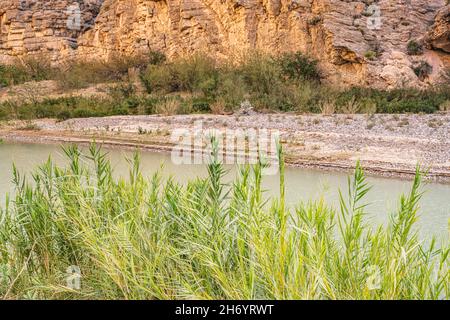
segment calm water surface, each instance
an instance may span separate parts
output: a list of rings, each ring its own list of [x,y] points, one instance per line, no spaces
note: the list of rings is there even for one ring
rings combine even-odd
[[[286,194],[288,203],[293,206],[302,201],[323,198],[338,209],[338,191],[340,187],[345,192],[347,184],[347,173],[333,173],[316,170],[293,168],[286,168]],[[59,164],[63,165],[65,160],[60,147],[55,145],[25,144],[17,144],[1,143],[0,148],[0,203],[4,204],[5,194],[13,192],[11,169],[13,162],[24,173],[28,172],[33,168],[47,160],[50,155]],[[421,203],[420,216],[417,224],[420,230],[420,236],[425,239],[434,235],[441,239],[449,239],[450,199],[450,185],[431,183],[425,186],[425,194]],[[387,223],[390,214],[398,208],[400,194],[408,192],[411,186],[410,181],[371,177],[367,179],[373,187],[366,200],[369,204],[367,210],[370,221],[374,224]],[[162,163],[164,163],[163,175],[167,177],[172,176],[178,181],[182,183],[191,178],[206,175],[206,168],[200,165],[178,166],[171,163],[169,155],[149,152],[141,152],[141,166],[144,172],[149,175],[160,169]],[[128,165],[124,158],[131,155],[132,151],[108,150],[116,174],[127,177]],[[278,195],[278,176],[266,176],[264,180],[264,186],[268,194],[274,196]],[[235,171],[231,170],[229,176],[233,176]]]

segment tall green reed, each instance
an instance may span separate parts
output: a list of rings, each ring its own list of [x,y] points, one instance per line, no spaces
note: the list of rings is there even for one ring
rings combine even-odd
[[[218,160],[217,144],[213,139],[212,158],[208,168],[208,178],[198,178],[181,185],[156,173],[149,178],[143,177],[137,153],[129,159],[129,178],[115,178],[107,155],[93,144],[85,153],[73,145],[63,148],[69,163],[64,167],[56,166],[51,159],[31,173],[32,183],[13,168],[13,178],[17,191],[1,211],[0,240],[0,296],[6,299],[22,298],[69,299],[364,299],[440,299],[450,297],[448,262],[450,249],[448,242],[438,246],[434,239],[427,247],[418,238],[414,229],[421,192],[421,176],[419,168],[409,194],[401,198],[398,211],[392,216],[388,226],[371,227],[366,223],[364,197],[370,190],[359,162],[353,177],[349,178],[348,191],[340,194],[340,207],[337,211],[322,200],[300,203],[294,207],[286,207],[282,146],[278,145],[280,164],[280,196],[274,199],[265,196],[262,186],[262,172],[265,165],[262,160],[254,166],[239,167],[236,179],[231,183],[224,183],[225,170]],[[81,290],[67,287],[66,270],[71,265],[81,269]]]

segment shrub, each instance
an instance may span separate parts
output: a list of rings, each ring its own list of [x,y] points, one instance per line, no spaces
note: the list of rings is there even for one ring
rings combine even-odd
[[[149,53],[149,64],[152,65],[160,65],[166,62],[166,58],[165,54],[159,51],[157,51],[151,50]]]
[[[280,63],[275,59],[269,56],[256,53],[247,57],[243,64],[239,66],[237,72],[241,75],[251,101],[255,108],[261,110],[275,110],[290,111],[296,108],[295,93],[291,89],[297,86],[290,81],[286,81]]]
[[[128,81],[124,81],[115,85],[108,87],[109,93],[113,100],[119,101],[125,99],[131,98],[135,96],[136,90],[136,89],[134,84]]]
[[[317,61],[299,52],[295,53],[289,53],[285,54],[278,59],[283,74],[291,79],[295,80],[299,80],[320,81],[321,76],[317,66]]]
[[[217,86],[215,93],[214,99],[223,101],[227,109],[233,109],[239,105],[245,98],[249,91],[246,83],[243,76],[235,70],[231,70],[228,68],[226,69],[222,69],[218,75]]]
[[[321,114],[326,115],[331,115],[335,113],[336,111],[336,106],[334,102],[332,101],[323,101],[320,107]]]
[[[323,19],[320,15],[316,15],[316,16],[311,17],[313,18],[308,19],[307,23],[312,26],[314,26],[322,22],[323,20]]]
[[[381,90],[355,87],[342,90],[319,82],[320,76],[316,66],[316,62],[299,53],[286,54],[278,58],[258,53],[250,54],[238,65],[218,65],[212,59],[198,55],[173,61],[146,57],[150,61],[144,69],[142,61],[137,58],[121,58],[114,62],[97,61],[64,66],[60,76],[62,86],[69,88],[81,87],[100,82],[115,82],[107,87],[107,98],[80,98],[70,97],[58,99],[45,99],[35,94],[34,90],[24,90],[17,101],[4,103],[0,107],[4,118],[30,118],[57,117],[61,111],[67,109],[72,117],[75,109],[81,109],[80,113],[90,110],[96,115],[111,115],[173,113],[170,106],[166,108],[157,105],[167,103],[165,96],[180,96],[176,113],[209,112],[213,109],[218,110],[234,110],[242,101],[249,99],[257,110],[270,110],[308,112],[322,112],[325,104],[332,101],[339,112],[362,112],[366,113],[385,112],[395,113],[406,112],[437,112],[444,100],[450,100],[450,90],[448,86],[421,91],[411,89]],[[127,66],[132,66],[140,71],[140,76],[149,94],[137,95],[136,83],[129,80]],[[14,73],[16,66],[0,66],[0,75],[11,74],[2,83],[10,83],[13,76],[21,79],[21,72]],[[424,62],[416,66],[416,74],[424,80],[431,71],[431,66]],[[69,70],[76,72],[67,77]],[[25,73],[25,78],[32,77]]]
[[[369,60],[375,60],[377,57],[377,53],[374,51],[367,51],[364,56]]]
[[[72,117],[75,118],[84,118],[95,117],[101,114],[102,113],[98,113],[92,110],[86,109],[77,109],[72,112]]]
[[[441,105],[440,103],[439,110],[445,112],[446,112],[450,111],[450,100],[445,100]]]
[[[22,59],[17,59],[14,64],[8,65],[0,65],[0,86],[8,86],[22,84],[29,81],[38,81],[51,79],[57,72],[51,67],[48,59],[44,57],[39,58],[39,57],[30,56]]]
[[[218,74],[215,63],[212,59],[198,55],[188,58],[179,59],[175,61],[164,64],[149,64],[141,77],[149,93],[160,92],[164,93],[185,91],[194,92],[199,91],[208,94],[216,89],[217,78]]]
[[[16,62],[15,67],[23,70],[19,71],[26,74],[28,78],[26,81],[39,81],[52,79],[55,74],[56,70],[53,68],[51,66],[49,57],[44,55],[40,55],[36,56],[29,56],[20,59]]]
[[[432,73],[433,69],[431,65],[427,62],[425,61],[421,61],[419,64],[413,67],[414,72],[421,81],[423,81]]]
[[[438,112],[440,104],[445,100],[445,91],[441,92],[437,90],[424,91],[413,89],[398,89],[385,92],[376,92],[376,97],[378,100],[378,112],[387,113],[407,113],[405,112],[417,113],[421,112],[428,113]]]
[[[12,65],[0,65],[0,88],[25,82],[29,77],[25,71],[24,70]]]
[[[224,114],[227,108],[226,107],[226,103],[223,99],[219,99],[217,100],[211,104],[210,105],[210,111],[214,114],[219,115]]]
[[[213,87],[218,76],[218,72],[214,60],[208,57],[199,55],[195,55],[189,58],[179,59],[170,64],[170,70],[172,78],[172,91],[187,91],[191,92],[200,91],[204,88],[209,86],[209,90],[211,90],[211,83]]]
[[[109,99],[94,97],[80,97],[74,96],[72,97],[66,97],[45,99],[36,103],[15,103],[10,101],[0,104],[0,109],[7,113],[7,119],[54,118],[61,120],[65,120],[74,117],[88,117],[112,115],[125,115],[133,112],[133,108],[135,103],[131,97],[129,100],[115,101]]]
[[[179,110],[180,106],[180,99],[176,97],[166,97],[160,101],[156,106],[156,113],[161,114],[168,116],[177,114]]]
[[[207,98],[211,98],[215,97],[217,91],[218,81],[218,76],[214,76],[206,79],[198,84],[198,90]]]
[[[450,91],[448,87],[437,88],[428,90],[406,89],[383,90],[379,90],[367,88],[354,87],[343,91],[336,93],[336,104],[341,108],[349,103],[349,101],[355,100],[361,105],[361,112],[374,113],[374,110],[379,113],[400,113],[409,112],[420,113],[418,112],[432,113],[438,111],[440,104],[444,102],[450,95]]]
[[[140,99],[134,96],[130,97],[128,97],[122,100],[121,101],[119,104],[121,109],[126,110],[127,110],[126,114],[138,114],[139,112],[139,107],[141,103]]]
[[[156,111],[156,107],[160,100],[160,98],[159,97],[151,96],[146,96],[148,97],[144,97],[142,101],[143,110],[144,114],[151,115],[149,114],[154,114]]]
[[[98,81],[99,75],[98,73],[92,73],[91,71],[92,69],[85,63],[74,63],[70,65],[64,65],[60,66],[61,72],[56,76],[56,80],[60,89],[62,90],[79,89],[88,87],[89,85]]]
[[[368,97],[370,98],[362,98],[360,101],[361,108],[360,106],[360,112],[368,114],[373,114],[377,112],[377,106],[376,101],[372,98]]]
[[[54,78],[58,83],[61,89],[67,90],[70,89],[76,89],[88,87],[90,85],[101,83],[116,82],[124,80],[128,75],[129,70],[132,68],[144,69],[148,62],[148,58],[141,56],[115,55],[108,60],[75,61],[70,61],[60,66],[59,71]]]
[[[408,42],[407,47],[407,53],[410,55],[419,55],[423,54],[423,46],[414,40],[412,40]]]
[[[172,76],[170,69],[167,65],[156,65],[150,64],[145,71],[142,73],[141,78],[145,86],[148,93],[156,93],[158,92],[163,93],[167,93],[173,91]]]
[[[64,121],[70,119],[72,116],[70,112],[71,111],[65,110],[60,111],[57,115],[58,116],[56,116],[59,121]]]
[[[237,72],[241,74],[246,86],[251,92],[262,95],[270,95],[276,92],[281,84],[281,69],[274,59],[268,56],[258,53],[253,53],[246,57],[245,61],[239,66]]]
[[[354,96],[352,99],[347,101],[346,103],[341,106],[341,111],[345,114],[354,114],[358,113],[361,109],[361,104]]]
[[[129,113],[129,109],[125,106],[121,104],[117,104],[113,106],[111,112],[112,115],[128,115]]]
[[[263,111],[272,110],[278,110],[286,112],[293,111],[297,109],[297,99],[298,97],[293,90],[292,87],[296,87],[294,86],[284,85],[280,84],[274,92],[267,94],[263,93],[259,94],[251,94],[251,101],[255,108],[255,109]]]

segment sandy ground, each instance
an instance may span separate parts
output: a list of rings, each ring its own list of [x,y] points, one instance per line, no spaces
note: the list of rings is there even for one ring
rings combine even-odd
[[[278,130],[281,134],[287,164],[292,166],[313,167],[329,170],[351,170],[359,159],[369,174],[410,178],[415,171],[417,164],[429,170],[429,178],[443,182],[450,182],[450,114],[418,115],[331,115],[250,114],[244,115],[124,116],[99,118],[73,119],[61,122],[49,119],[26,122],[3,122],[0,127],[0,138],[6,141],[14,141],[44,143],[58,143],[65,142],[88,143],[94,139],[109,146],[170,152],[174,145],[171,136],[175,129],[183,129],[194,130],[200,120],[204,129],[232,130],[237,129],[261,129]]]

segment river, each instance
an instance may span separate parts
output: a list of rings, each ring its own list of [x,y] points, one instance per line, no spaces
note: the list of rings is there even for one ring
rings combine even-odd
[[[347,174],[338,172],[326,172],[318,170],[295,168],[286,168],[286,191],[287,201],[292,207],[300,202],[323,197],[334,207],[338,209],[338,191],[340,187],[345,192],[347,184]],[[56,145],[34,144],[22,144],[0,143],[0,188],[1,204],[4,204],[5,195],[14,191],[11,181],[12,176],[11,171],[13,162],[22,172],[27,173],[33,168],[47,160],[50,155],[59,164],[63,165],[65,160],[60,147]],[[425,193],[420,204],[420,214],[418,224],[420,238],[427,239],[434,235],[441,239],[449,239],[450,199],[450,185],[434,183],[427,183],[424,188]],[[368,218],[372,224],[382,224],[387,222],[390,214],[398,208],[400,194],[409,192],[411,185],[411,181],[400,180],[388,178],[369,177],[368,181],[373,186],[366,199],[369,204],[367,208]],[[141,166],[144,173],[150,175],[160,168],[161,164],[164,163],[163,177],[173,176],[177,181],[182,183],[193,177],[206,175],[206,168],[202,165],[176,165],[171,162],[170,155],[150,152],[141,152]],[[128,165],[124,158],[131,155],[131,151],[107,149],[116,174],[126,176],[128,171]],[[265,176],[263,182],[268,195],[274,196],[278,195],[279,176]],[[233,176],[235,170],[231,169],[228,179]]]

